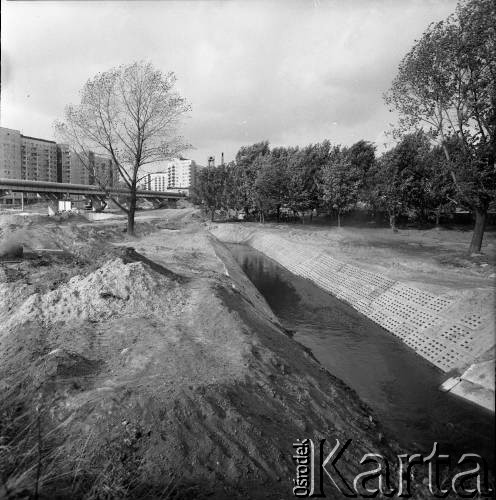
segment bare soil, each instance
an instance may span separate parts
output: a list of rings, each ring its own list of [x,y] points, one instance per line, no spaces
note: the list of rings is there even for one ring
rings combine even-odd
[[[386,439],[387,433],[353,391],[322,368],[312,355],[285,333],[265,303],[219,243],[214,241],[193,208],[139,214],[137,238],[126,237],[122,220],[90,223],[81,218],[54,220],[42,216],[23,218],[8,216],[0,221],[0,240],[23,244],[25,256],[17,262],[0,262],[0,497],[10,498],[290,498],[295,472],[292,443],[298,438],[329,439],[329,452],[335,440],[353,439],[352,449],[340,462],[340,472],[350,479],[356,474],[360,458],[367,452],[379,451],[393,463],[397,445]]]

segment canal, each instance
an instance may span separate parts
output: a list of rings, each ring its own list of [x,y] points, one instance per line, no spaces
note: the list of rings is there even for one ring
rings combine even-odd
[[[319,288],[311,282],[294,275],[261,253],[245,245],[231,244],[229,248],[244,271],[266,300],[285,328],[294,332],[294,339],[311,349],[316,357],[327,370],[348,384],[373,410],[391,437],[401,444],[406,452],[429,452],[436,440],[440,445],[440,452],[450,452],[456,460],[464,453],[479,453],[494,467],[495,418],[493,414],[452,395],[439,390],[444,374],[419,356],[414,351],[376,324],[352,308]]]

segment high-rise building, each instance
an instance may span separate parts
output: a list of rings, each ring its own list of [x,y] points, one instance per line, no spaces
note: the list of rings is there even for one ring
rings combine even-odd
[[[170,189],[175,190],[182,190],[186,191],[195,186],[197,176],[197,172],[199,167],[194,160],[182,158],[177,158],[165,163],[159,164],[155,168],[161,172],[148,174],[140,184],[141,189],[163,191]]]
[[[21,135],[21,179],[53,182],[57,182],[57,153],[56,142],[43,139],[26,136]]]
[[[179,158],[170,162],[168,166],[168,188],[174,189],[175,188],[190,188],[194,182],[197,166],[193,160],[183,158]]]
[[[57,150],[55,142],[47,140],[23,135],[17,130],[0,127],[0,140],[1,150],[0,157],[1,161],[0,168],[0,177],[14,179],[36,180],[57,182]]]
[[[0,178],[34,180],[57,182],[57,151],[55,142],[47,140],[23,135],[17,130],[0,127]],[[10,204],[19,203],[22,197],[21,193],[13,193],[0,199],[0,203],[5,204]],[[24,198],[33,198],[36,194],[28,194]]]
[[[66,183],[71,183],[71,154],[69,146],[64,144],[57,144],[57,182]]]
[[[141,190],[142,189],[153,191],[166,191],[168,188],[168,173],[149,173],[142,181],[139,186]]]
[[[116,186],[119,178],[118,169],[111,159],[91,152],[88,153],[88,158],[83,161],[79,156],[71,151],[68,145],[62,144],[57,144],[58,178],[58,182],[77,184],[91,185],[100,183],[106,186],[112,187]]]
[[[0,177],[15,179],[40,180],[57,182],[57,159],[56,142],[22,135],[18,130],[1,127],[0,130],[1,154]]]
[[[19,131],[2,127],[0,127],[0,178],[15,179],[21,179],[21,135]]]
[[[2,127],[0,127],[0,178],[15,179],[21,179],[21,135],[19,131]],[[0,197],[0,204],[6,204],[11,205],[20,203],[21,197],[21,193],[12,193],[8,195]]]
[[[70,183],[75,184],[89,185],[91,184],[90,180],[89,163],[88,161],[85,162],[77,155],[71,152],[70,157]]]
[[[110,158],[90,152],[89,155],[89,184],[99,184],[110,187],[114,187],[118,185],[119,175],[118,168]]]
[[[22,135],[19,130],[0,127],[0,178],[43,181],[90,185],[98,183],[97,178],[103,184],[113,187],[118,186],[119,172],[117,167],[110,158],[90,152],[87,161],[83,161],[71,151],[67,144],[58,144],[54,141]],[[10,204],[20,202],[21,196],[19,192],[11,195],[0,197],[0,204]],[[35,197],[35,193],[24,197]]]

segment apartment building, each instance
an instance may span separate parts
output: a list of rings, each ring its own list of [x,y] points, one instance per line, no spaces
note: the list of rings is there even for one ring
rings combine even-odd
[[[21,178],[21,135],[19,131],[1,127],[0,130],[0,178],[14,179]]]
[[[154,191],[166,191],[168,188],[168,173],[149,173],[140,183],[140,188],[142,189]]]
[[[71,151],[68,145],[62,144],[57,144],[58,170],[58,181],[64,183],[92,185],[100,183],[110,187],[114,187],[118,184],[119,175],[118,168],[110,158],[90,152],[87,158],[83,159]]]
[[[21,178],[21,135],[19,131],[2,127],[0,127],[0,178],[15,179]],[[0,204],[15,204],[20,202],[21,196],[19,193],[13,193],[6,196],[0,197]]]
[[[57,182],[57,152],[56,143],[53,141],[22,135],[20,131],[3,127],[0,127],[0,178],[16,179],[37,180],[53,182]],[[0,199],[0,203],[5,204],[19,204],[22,196],[20,193],[13,193]],[[35,197],[35,194],[25,196],[29,198]]]
[[[65,144],[57,144],[58,179],[58,182],[76,184],[81,184],[90,185],[89,162],[86,162],[87,166],[81,160],[78,155],[75,154],[71,151],[69,146]]]
[[[178,158],[171,161],[157,164],[155,167],[158,172],[148,174],[140,183],[140,188],[148,190],[164,191],[167,190],[176,190],[187,191],[195,185],[199,166],[193,160],[182,158]]]
[[[97,178],[102,183],[112,187],[117,186],[119,178],[118,168],[110,158],[90,152],[87,161],[82,161],[78,156],[71,152],[69,146],[65,144],[58,144],[54,141],[22,135],[19,130],[0,127],[0,178],[29,180],[91,185],[97,183]],[[0,198],[0,204],[17,204],[21,198],[20,192]],[[36,195],[32,194],[23,198],[31,198]]]
[[[110,158],[90,152],[89,155],[89,169],[88,184],[99,184],[110,187],[116,187],[119,179],[119,173],[118,168]]]
[[[57,182],[57,151],[56,142],[28,136],[21,135],[21,179],[42,181],[53,182]]]
[[[168,168],[168,188],[190,188],[194,183],[197,164],[193,160],[182,158],[178,158],[169,163]]]
[[[0,127],[0,177],[4,178],[17,179],[35,180],[57,182],[57,153],[56,142],[23,135],[17,130]]]

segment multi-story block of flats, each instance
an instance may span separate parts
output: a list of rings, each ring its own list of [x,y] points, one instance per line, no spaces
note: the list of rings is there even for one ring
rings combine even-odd
[[[88,156],[84,161],[71,151],[68,145],[58,144],[54,141],[24,135],[18,130],[0,127],[0,178],[42,181],[89,185],[101,183],[113,187],[117,186],[119,178],[119,173],[116,165],[107,157],[90,152]],[[0,204],[19,204],[22,197],[21,193],[14,193],[0,198]],[[24,198],[31,198],[37,196],[34,194],[24,195]]]

